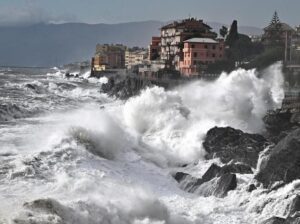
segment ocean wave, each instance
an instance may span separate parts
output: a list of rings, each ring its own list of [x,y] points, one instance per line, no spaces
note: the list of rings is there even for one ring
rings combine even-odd
[[[0,104],[0,121],[9,121],[15,119],[24,118],[30,116],[39,112],[40,110],[37,108],[30,108],[32,109],[26,108],[26,107],[11,103],[7,103],[5,104]]]
[[[268,110],[278,107],[282,99],[282,94],[277,94],[283,92],[283,82],[281,70],[281,64],[276,64],[262,74],[262,78],[259,78],[256,70],[247,70],[239,69],[229,74],[224,73],[214,82],[196,81],[192,82],[169,91],[159,87],[148,88],[142,91],[140,95],[129,99],[125,104],[122,112],[125,125],[139,136],[141,140],[155,150],[153,153],[161,156],[165,160],[172,164],[196,162],[198,160],[204,158],[205,152],[202,148],[202,142],[207,131],[215,126],[230,126],[251,133],[261,133],[264,129],[263,117]]]

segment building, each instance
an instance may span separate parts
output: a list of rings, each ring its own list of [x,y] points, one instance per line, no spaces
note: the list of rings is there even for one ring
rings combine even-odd
[[[183,55],[182,54],[183,45],[183,41],[194,37],[203,38],[210,38],[215,39],[217,36],[217,34],[211,31],[213,29],[202,21],[204,20],[198,20],[194,18],[190,18],[180,21],[175,21],[165,26],[161,27],[161,41],[160,45],[161,49],[161,53],[160,58],[166,61],[169,66],[172,66],[178,69],[179,61],[182,60]]]
[[[157,60],[160,56],[161,49],[160,46],[161,41],[161,37],[158,37],[154,36],[153,38],[152,36],[151,44],[149,46],[149,59],[150,61],[155,60]]]
[[[208,65],[215,62],[219,60],[224,60],[225,45],[223,40],[216,40],[209,38],[192,38],[185,41],[184,42],[183,55],[183,59],[180,63],[179,69],[182,75],[187,76],[195,76],[200,74],[206,69]]]
[[[146,50],[140,49],[136,50],[132,49],[127,49],[125,53],[125,67],[128,69],[132,68],[132,67],[140,64],[144,64],[148,59],[148,52]]]
[[[113,69],[117,69],[124,68],[125,66],[125,54],[126,46],[118,44],[116,45],[103,44],[103,45],[98,44],[97,43],[95,56],[92,59],[92,70],[95,71],[102,71],[108,69],[108,68]]]

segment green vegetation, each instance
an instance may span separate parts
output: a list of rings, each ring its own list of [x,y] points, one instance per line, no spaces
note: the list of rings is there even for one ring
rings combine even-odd
[[[225,72],[229,72],[235,69],[235,65],[234,61],[230,60],[223,60],[221,61],[217,61],[214,63],[208,65],[206,71],[210,74],[218,74],[225,71]]]
[[[263,69],[269,66],[274,63],[283,59],[284,52],[284,48],[279,46],[277,47],[271,48],[267,48],[263,53],[257,56],[247,64],[241,66],[247,69],[257,68],[258,69]]]
[[[260,42],[252,42],[250,38],[246,35],[238,33],[237,25],[237,21],[234,20],[227,36],[226,35],[227,28],[223,26],[220,30],[220,36],[226,36],[225,43],[228,47],[225,52],[227,60],[222,61],[218,61],[214,63],[207,66],[207,73],[219,73],[223,71],[229,72],[235,69],[235,64],[238,63],[242,68],[249,69],[255,68],[259,69],[263,69],[278,61],[282,60],[284,55],[284,47],[277,40],[272,43],[278,43],[271,46],[273,47],[266,47]],[[278,33],[274,32],[274,38],[275,40]],[[275,18],[273,20],[277,21],[278,20],[275,14]],[[269,38],[272,39],[272,37]]]
[[[219,31],[219,33],[224,39],[225,37],[228,33],[228,28],[224,26],[223,25]]]

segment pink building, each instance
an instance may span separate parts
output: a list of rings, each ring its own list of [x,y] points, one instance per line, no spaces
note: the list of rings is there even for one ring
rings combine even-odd
[[[185,41],[184,42],[183,55],[183,59],[180,63],[180,72],[185,76],[189,76],[198,75],[206,69],[207,65],[215,62],[219,60],[224,60],[224,52],[225,48],[223,40],[218,41],[208,38],[193,38]]]

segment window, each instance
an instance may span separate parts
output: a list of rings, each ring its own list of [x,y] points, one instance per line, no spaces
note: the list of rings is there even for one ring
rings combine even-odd
[[[195,66],[197,63],[197,61],[194,60],[193,63]]]
[[[197,53],[195,52],[193,56],[196,57],[197,57]]]
[[[215,51],[216,47],[215,44],[214,46],[213,44],[212,49],[214,49]]]
[[[195,45],[193,44],[192,43],[191,48],[195,48]]]
[[[213,59],[215,56],[215,54],[212,54]]]
[[[208,47],[208,45],[204,45],[204,48],[207,49]]]

